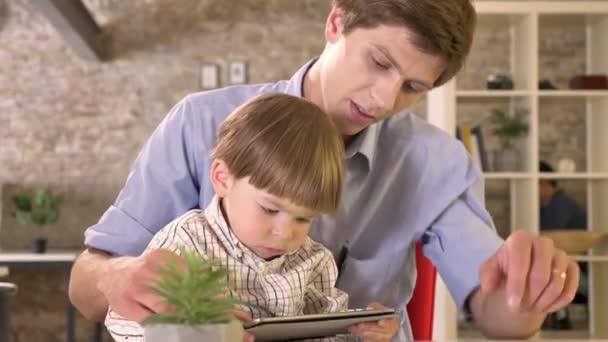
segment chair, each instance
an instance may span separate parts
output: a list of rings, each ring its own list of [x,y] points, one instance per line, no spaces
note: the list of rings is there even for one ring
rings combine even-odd
[[[434,306],[435,294],[436,270],[428,258],[425,257],[422,251],[422,245],[419,241],[416,245],[416,256],[417,280],[411,300],[407,305],[407,310],[413,334],[414,339],[420,341],[428,341],[432,340]]]
[[[9,342],[11,338],[10,319],[9,302],[12,296],[16,293],[17,289],[16,285],[11,283],[0,282],[0,342]]]

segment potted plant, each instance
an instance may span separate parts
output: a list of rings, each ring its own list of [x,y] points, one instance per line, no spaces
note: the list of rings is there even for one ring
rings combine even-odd
[[[501,149],[495,151],[494,156],[494,171],[519,170],[519,159],[518,152],[514,147],[516,141],[527,134],[528,130],[527,118],[528,110],[524,108],[519,108],[514,111],[513,115],[509,115],[503,111],[497,109],[493,109],[491,114],[490,119],[494,127],[492,131],[500,140]]]
[[[185,262],[185,266],[178,263],[176,259],[171,259],[158,268],[160,278],[152,283],[152,291],[173,308],[172,312],[153,315],[143,322],[145,338],[147,342],[197,342],[201,341],[234,342],[242,342],[243,336],[243,329],[241,323],[232,317],[228,311],[234,307],[237,301],[225,297],[228,292],[228,287],[226,281],[227,270],[221,267],[211,260],[202,259],[198,254],[182,249],[181,255]]]
[[[62,196],[52,194],[48,187],[42,187],[37,189],[32,193],[22,192],[13,196],[13,202],[16,210],[15,213],[16,221],[20,224],[25,225],[29,225],[33,224],[39,227],[38,231],[39,235],[33,240],[32,249],[35,253],[44,253],[47,245],[48,231],[48,226],[57,222],[59,218],[59,210],[62,200]]]

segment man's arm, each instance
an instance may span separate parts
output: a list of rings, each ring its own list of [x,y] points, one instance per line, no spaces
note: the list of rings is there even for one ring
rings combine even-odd
[[[98,322],[102,322],[105,317],[108,308],[108,304],[104,295],[97,286],[90,286],[91,283],[97,284],[107,270],[107,264],[112,257],[105,252],[91,249],[87,249],[77,258],[72,268],[69,285],[69,297],[71,302],[86,319]]]
[[[200,167],[206,167],[205,161],[201,162],[202,166],[195,160],[195,156],[206,156],[206,148],[202,142],[205,136],[214,136],[212,127],[208,127],[204,130],[198,128],[188,98],[176,105],[154,132],[140,153],[132,168],[125,184],[114,204],[106,211],[98,223],[85,231],[85,245],[89,247],[76,261],[71,274],[70,287],[70,297],[75,306],[85,317],[95,320],[101,320],[107,310],[108,301],[114,305],[108,295],[120,297],[127,294],[123,291],[134,291],[130,276],[119,273],[126,270],[147,272],[146,268],[139,270],[140,266],[146,264],[146,259],[127,257],[114,258],[98,250],[103,250],[115,255],[135,256],[140,255],[152,238],[153,234],[170,221],[198,204],[199,192],[198,176]],[[129,316],[115,307],[121,314],[133,319],[143,316],[141,312],[135,312],[135,316]],[[135,311],[142,311],[135,307]]]

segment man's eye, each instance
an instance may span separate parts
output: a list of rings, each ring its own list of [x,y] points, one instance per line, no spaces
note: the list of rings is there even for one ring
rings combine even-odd
[[[382,63],[377,60],[378,59],[372,58],[373,61],[376,66],[381,69],[385,70],[389,69],[389,66]]]
[[[426,88],[417,84],[409,83],[411,82],[406,82],[403,86],[403,90],[410,93],[422,93],[426,91]]]

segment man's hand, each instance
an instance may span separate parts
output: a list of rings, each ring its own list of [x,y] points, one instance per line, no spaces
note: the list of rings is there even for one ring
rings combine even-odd
[[[483,291],[493,291],[505,285],[509,305],[513,310],[546,313],[554,312],[568,305],[575,296],[579,281],[579,269],[577,264],[562,250],[555,248],[553,241],[545,237],[532,236],[526,232],[521,230],[512,234],[505,242],[498,252],[481,266],[480,273],[481,286]]]
[[[152,293],[150,290],[153,280],[158,279],[157,267],[162,264],[173,258],[183,263],[182,258],[170,251],[159,249],[134,258],[133,257],[117,258],[112,262],[110,271],[106,272],[107,276],[100,281],[97,286],[107,299],[109,305],[118,313],[127,319],[140,323],[153,313],[171,312],[171,307],[163,302],[162,298]]]
[[[361,338],[365,342],[384,342],[391,341],[392,337],[396,334],[399,328],[399,319],[395,318],[391,319],[385,319],[374,322],[359,323],[349,327],[349,332]],[[368,306],[369,309],[382,309],[387,308],[380,304],[375,302]]]
[[[480,277],[481,287],[470,296],[469,305],[475,322],[486,337],[514,339],[528,338],[538,331],[547,313],[556,311],[566,306],[573,300],[578,286],[579,276],[579,269],[576,263],[562,250],[555,248],[553,241],[545,237],[533,236],[521,230],[514,233],[507,239],[494,256],[488,259],[480,268]],[[498,326],[495,322],[502,322]]]

